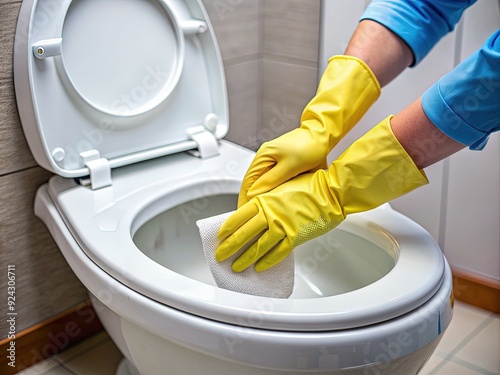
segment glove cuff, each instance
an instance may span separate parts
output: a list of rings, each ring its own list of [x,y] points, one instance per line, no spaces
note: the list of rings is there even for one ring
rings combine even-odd
[[[332,163],[328,171],[329,187],[332,194],[336,195],[346,214],[360,212],[372,209],[401,196],[421,186],[428,184],[428,180],[423,170],[419,170],[409,155],[394,135],[390,125],[391,115],[385,119],[356,141],[336,160]]]
[[[335,61],[341,64],[347,64],[352,65],[355,70],[354,66],[358,65],[359,74],[365,74],[369,76],[364,78],[374,86],[373,88],[375,93],[377,97],[373,100],[377,99],[381,92],[381,88],[377,78],[369,66],[362,60],[356,57],[347,55],[335,55],[330,57],[328,61],[328,65],[333,65]]]
[[[315,96],[304,109],[301,119],[301,127],[314,132],[319,141],[327,145],[329,151],[342,139],[363,116],[380,95],[381,89],[377,79],[367,64],[355,57],[343,55],[338,55],[330,58],[327,66],[322,76]]]

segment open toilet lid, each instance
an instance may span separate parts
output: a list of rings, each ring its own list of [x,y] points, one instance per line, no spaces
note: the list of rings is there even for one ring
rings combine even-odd
[[[22,125],[32,153],[41,166],[64,177],[79,177],[89,175],[88,160],[102,159],[113,168],[164,155],[196,148],[208,138],[209,148],[228,132],[228,107],[222,60],[206,13],[199,1],[142,0],[63,0],[48,3],[35,0],[27,0],[22,3],[15,40],[14,71],[16,94]]]

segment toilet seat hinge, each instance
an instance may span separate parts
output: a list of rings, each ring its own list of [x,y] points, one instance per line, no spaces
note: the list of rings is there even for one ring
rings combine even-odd
[[[204,158],[214,156],[219,154],[219,147],[218,140],[212,132],[204,126],[201,125],[187,129],[187,132],[190,138],[196,142],[198,149],[189,151],[193,155],[197,157]]]
[[[109,161],[105,158],[101,158],[99,151],[94,149],[80,153],[80,157],[82,158],[84,164],[89,170],[90,178],[90,182],[92,190],[100,189],[112,185],[111,174],[111,169]]]

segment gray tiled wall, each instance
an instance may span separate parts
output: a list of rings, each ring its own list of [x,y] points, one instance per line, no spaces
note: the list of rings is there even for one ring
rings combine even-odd
[[[227,139],[239,144],[255,149],[263,142],[297,126],[304,106],[314,94],[317,76],[320,0],[203,0],[217,35],[224,62],[229,96],[231,126]],[[18,332],[73,306],[86,299],[85,289],[72,273],[45,227],[33,214],[32,204],[36,189],[50,178],[50,173],[37,166],[28,149],[18,117],[13,88],[12,65],[13,41],[17,17],[21,2],[13,0],[0,0],[0,108],[0,264],[4,270],[8,264],[16,264],[19,320],[17,326]],[[5,336],[5,321],[0,326],[0,339]],[[5,295],[5,281],[0,286],[0,294]]]
[[[260,82],[261,68],[261,31],[260,0],[203,0],[216,34],[224,62],[229,99],[230,121],[230,128],[226,139],[251,148],[256,148],[255,137],[257,126],[261,121],[260,109],[261,87]]]
[[[320,15],[320,0],[262,0],[263,10],[263,61],[262,78],[263,82],[262,99],[262,121],[258,130],[258,138],[261,142],[275,137],[298,126],[300,121],[300,116],[304,107],[314,94],[317,84],[317,76]]]

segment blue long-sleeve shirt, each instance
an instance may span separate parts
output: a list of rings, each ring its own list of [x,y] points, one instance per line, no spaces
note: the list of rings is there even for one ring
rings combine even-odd
[[[425,113],[434,124],[449,137],[473,149],[483,149],[490,134],[500,129],[500,30],[496,30],[486,41],[481,48],[459,64],[449,73],[443,77],[422,95],[422,105]],[[383,25],[400,37],[412,50],[414,57],[413,65],[418,64],[444,35],[453,30],[465,10],[478,0],[373,0],[362,15],[361,19],[370,19]]]

